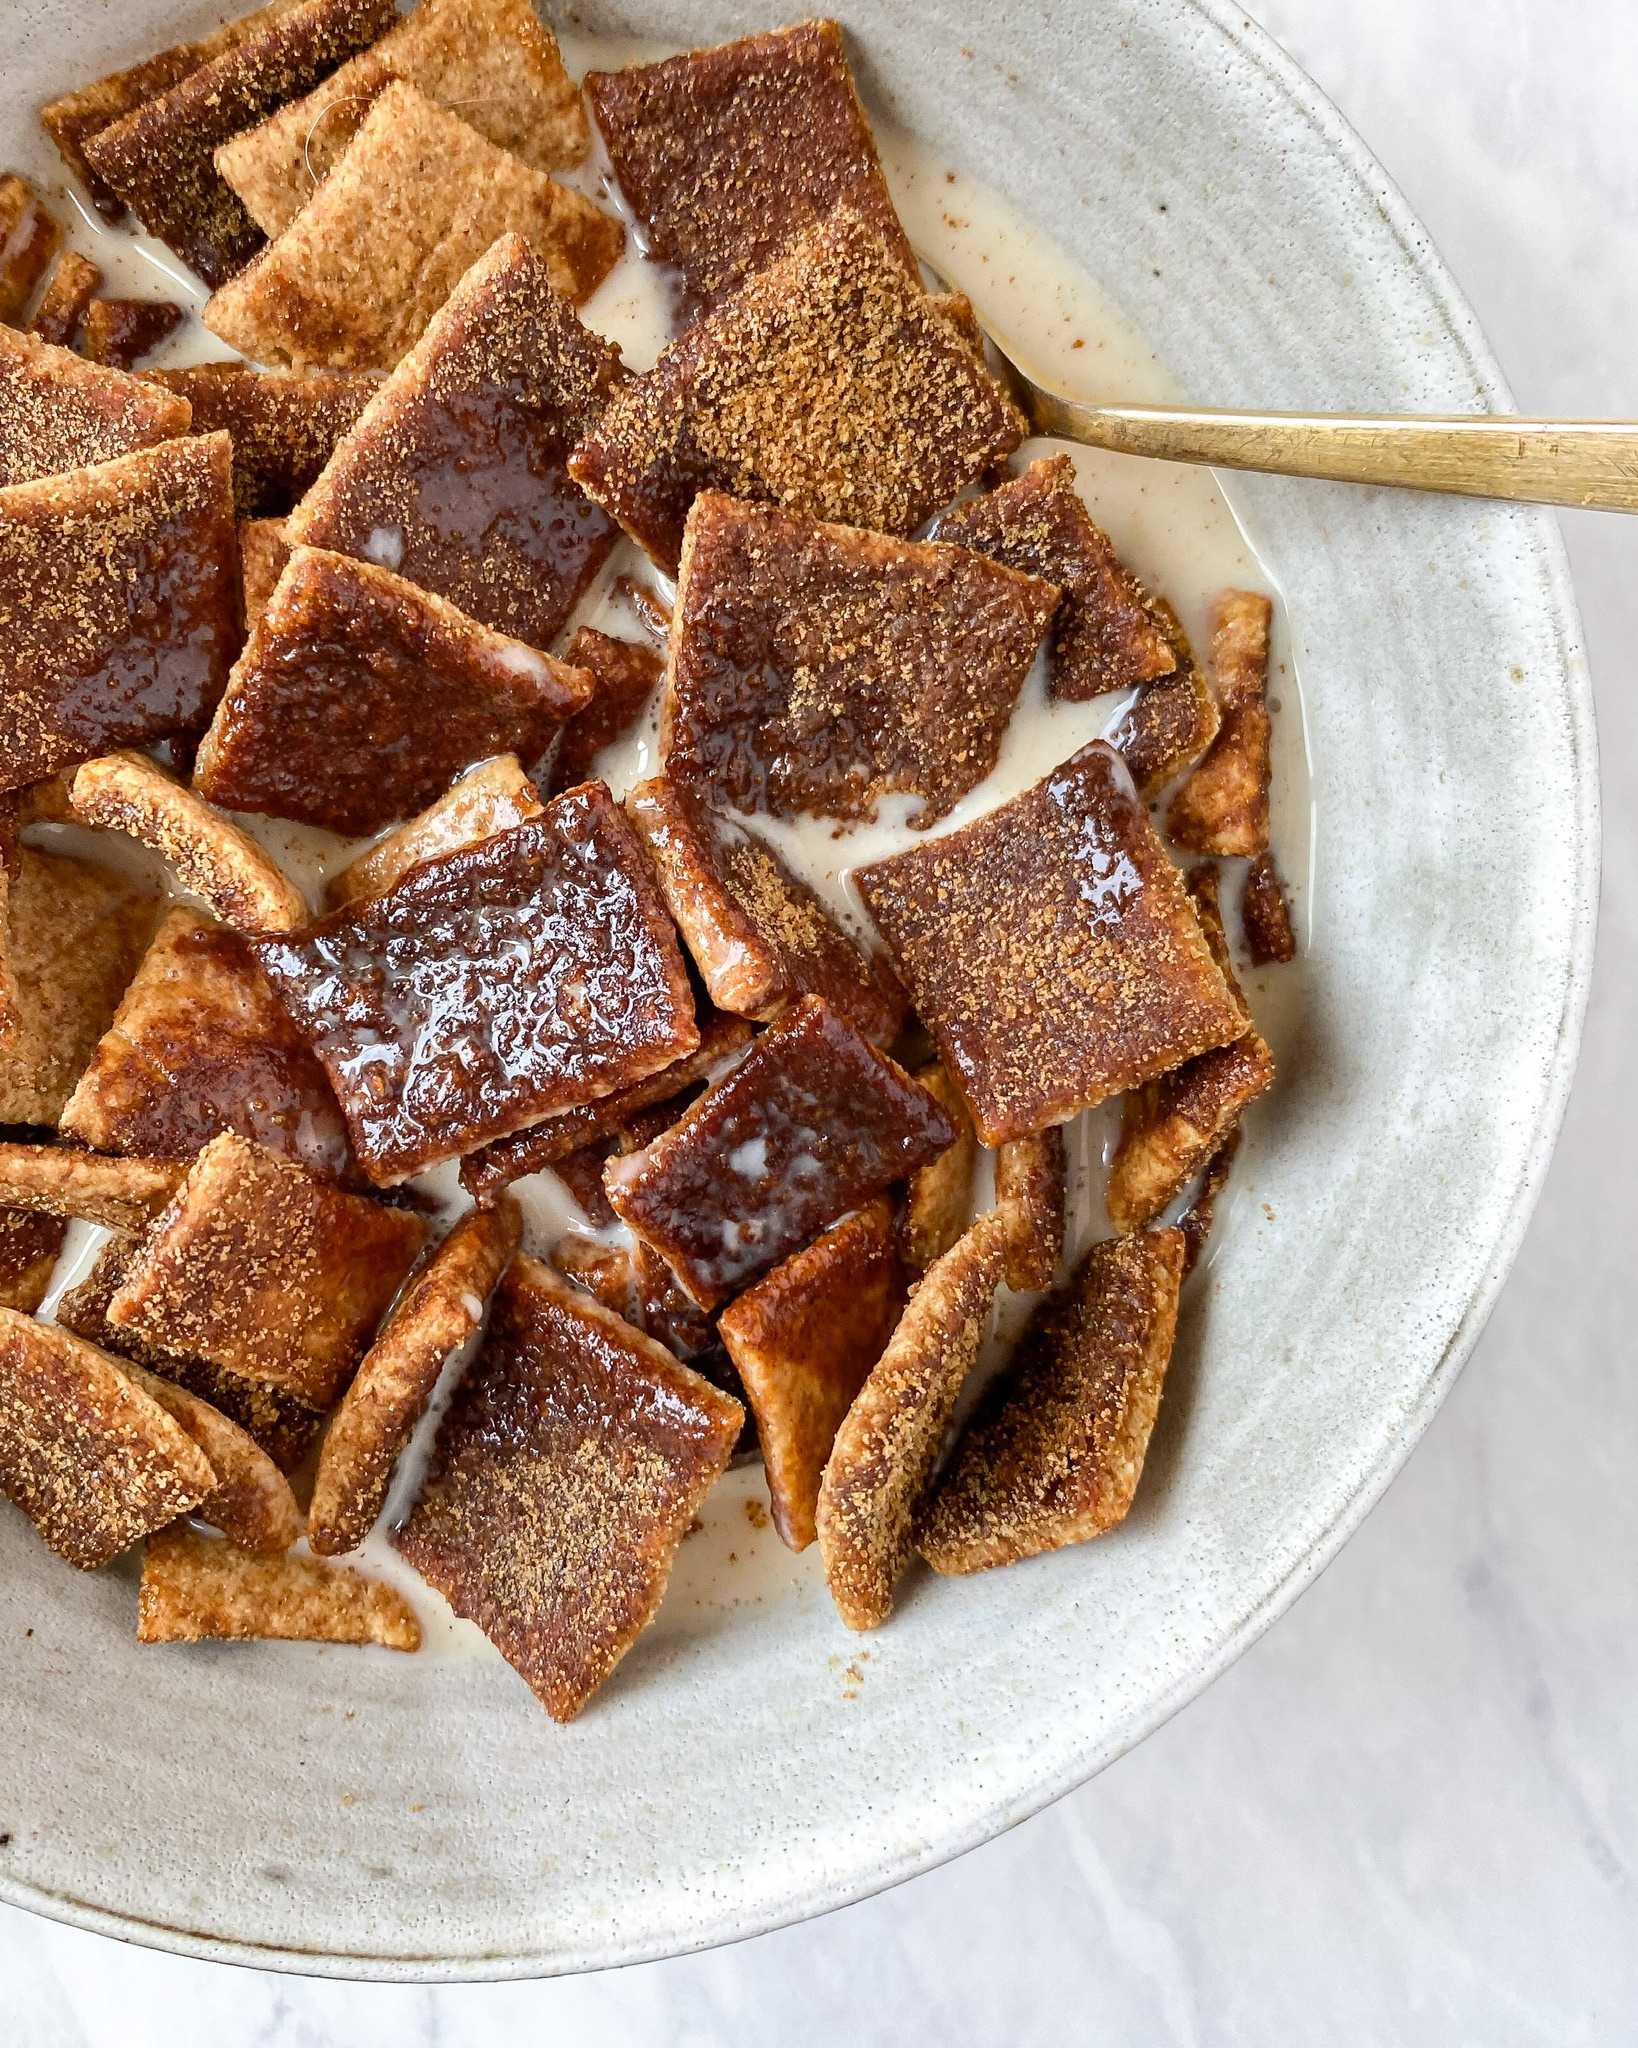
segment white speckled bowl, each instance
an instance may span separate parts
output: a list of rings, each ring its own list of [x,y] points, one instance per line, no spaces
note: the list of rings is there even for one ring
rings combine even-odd
[[[1208,1683],[1320,1570],[1397,1470],[1464,1360],[1523,1232],[1568,1091],[1591,954],[1596,874],[1595,741],[1573,602],[1553,521],[1538,512],[1257,480],[1234,494],[1286,594],[1307,688],[1318,849],[1306,1028],[1205,1290],[1190,1310],[1138,1509],[1115,1537],[971,1582],[917,1581],[897,1621],[864,1645],[838,1627],[818,1587],[656,1631],[577,1725],[555,1728],[505,1669],[295,1647],[138,1650],[128,1572],[81,1577],[48,1558],[20,1516],[0,1510],[1,1897],[73,1923],[196,1955],[315,1972],[407,1979],[490,1978],[590,1968],[723,1942],[858,1898],[994,1835],[1105,1765]],[[866,92],[960,165],[1004,190],[1104,283],[1198,400],[1354,409],[1504,409],[1507,391],[1468,311],[1398,194],[1310,82],[1223,0],[1091,0],[1046,10],[986,0],[859,0],[846,14]],[[199,0],[5,0],[5,159],[42,163],[28,112],[44,98],[216,18]],[[701,43],[772,22],[765,8],[613,0],[586,6],[586,29]]]

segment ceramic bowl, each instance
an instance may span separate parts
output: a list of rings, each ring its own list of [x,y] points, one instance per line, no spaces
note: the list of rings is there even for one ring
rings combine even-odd
[[[1304,1022],[1206,1283],[1192,1298],[1138,1508],[1114,1537],[972,1581],[916,1580],[895,1623],[864,1642],[839,1628],[809,1558],[745,1604],[677,1602],[576,1725],[554,1727],[506,1668],[293,1646],[138,1649],[129,1569],[82,1577],[49,1558],[20,1516],[0,1512],[1,1897],[66,1921],[198,1956],[381,1979],[498,1978],[618,1964],[730,1940],[857,1899],[989,1838],[1090,1776],[1202,1690],[1318,1573],[1401,1465],[1470,1350],[1525,1227],[1567,1093],[1590,964],[1596,875],[1595,740],[1574,606],[1554,521],[1533,510],[1252,479],[1233,498],[1284,590],[1305,679],[1316,835]],[[1101,281],[1198,401],[1333,409],[1506,410],[1506,388],[1470,313],[1401,197],[1331,106],[1239,9],[1213,0],[1077,0],[1049,10],[990,0],[854,0],[845,14],[866,96],[961,167],[1002,190]],[[48,96],[205,26],[218,10],[184,0],[5,0],[5,159],[45,169],[31,111]],[[703,44],[777,20],[742,0],[581,0],[584,30]]]

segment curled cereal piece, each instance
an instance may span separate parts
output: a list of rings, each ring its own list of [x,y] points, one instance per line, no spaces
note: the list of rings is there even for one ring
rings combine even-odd
[[[209,1536],[179,1521],[149,1537],[139,1597],[137,1640],[144,1642],[188,1642],[209,1639],[271,1639],[379,1645],[412,1652],[421,1646],[421,1629],[411,1606],[394,1588],[347,1568],[301,1558],[261,1556],[222,1537]]]
[[[1251,862],[1245,880],[1242,902],[1242,921],[1248,951],[1255,966],[1287,963],[1296,956],[1297,943],[1285,890],[1272,853],[1267,851]]]
[[[16,1207],[0,1207],[0,1305],[32,1314],[48,1292],[67,1231],[67,1220]]]
[[[171,1416],[204,1453],[215,1473],[217,1485],[193,1510],[237,1543],[255,1551],[283,1553],[302,1533],[301,1515],[289,1483],[268,1455],[243,1429],[199,1396],[133,1362],[120,1361],[127,1376]]]
[[[179,784],[146,755],[121,751],[84,764],[75,775],[72,791],[74,807],[88,823],[122,831],[155,848],[168,860],[183,885],[203,898],[222,922],[245,934],[293,931],[308,922],[306,899],[255,842],[202,799]]]
[[[70,347],[82,317],[101,280],[101,274],[96,265],[77,251],[67,250],[60,256],[30,323],[30,333],[55,346]]]
[[[187,1173],[187,1163],[160,1159],[108,1158],[70,1148],[0,1143],[0,1205],[82,1220],[120,1231],[141,1231],[165,1208]]]
[[[976,1138],[966,1106],[942,1064],[935,1061],[916,1071],[915,1078],[946,1112],[957,1131],[955,1142],[910,1177],[905,1222],[905,1253],[908,1264],[918,1272],[926,1271],[957,1242],[970,1220],[977,1153]]]
[[[501,754],[467,771],[433,804],[371,847],[369,851],[329,879],[325,899],[327,909],[388,893],[410,868],[437,855],[477,842],[541,814],[544,807],[514,754]]]
[[[1175,658],[1172,671],[1146,682],[1110,740],[1123,757],[1144,802],[1154,801],[1174,778],[1204,754],[1219,730],[1222,715],[1204,674],[1196,662],[1188,638],[1170,605],[1163,598],[1151,599],[1151,608],[1167,637]]]
[[[1169,805],[1166,830],[1177,845],[1197,854],[1216,856],[1256,856],[1267,852],[1269,842],[1270,742],[1271,723],[1266,697],[1272,603],[1261,593],[1228,590],[1217,603],[1211,651],[1223,721],[1209,751]]]
[[[1045,1290],[1052,1285],[1063,1250],[1065,1229],[1066,1155],[1062,1126],[1053,1127],[1004,1143],[998,1150],[996,1165],[996,1202],[1009,1230],[1006,1284],[1014,1290]]]

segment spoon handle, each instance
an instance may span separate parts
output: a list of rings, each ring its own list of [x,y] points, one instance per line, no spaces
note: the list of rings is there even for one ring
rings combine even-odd
[[[1638,421],[1529,419],[1511,415],[1433,416],[1319,415],[1123,405],[1092,406],[1058,396],[1028,382],[1026,407],[1037,432],[1134,455],[1304,477],[1638,513]]]

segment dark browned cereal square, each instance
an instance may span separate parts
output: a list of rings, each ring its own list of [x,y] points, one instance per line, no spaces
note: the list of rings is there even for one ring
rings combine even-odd
[[[87,363],[71,351],[0,325],[0,488],[97,464],[187,433],[191,412],[185,401],[130,376]]]
[[[1214,613],[1212,659],[1222,721],[1209,750],[1168,806],[1167,832],[1176,845],[1203,855],[1256,857],[1268,851],[1271,721],[1267,703],[1267,676],[1272,604],[1262,593],[1230,590],[1220,596]]]
[[[1151,803],[1179,773],[1205,753],[1219,729],[1221,713],[1176,614],[1163,598],[1152,599],[1154,613],[1166,632],[1175,657],[1175,668],[1141,686],[1133,703],[1110,740],[1125,761],[1142,798]]]
[[[48,344],[71,348],[86,309],[101,282],[101,271],[89,259],[71,248],[61,253],[30,321],[29,332]]]
[[[182,325],[186,316],[182,306],[170,300],[143,300],[121,297],[95,297],[88,302],[81,325],[80,347],[89,362],[129,372]]]
[[[225,430],[232,440],[235,511],[240,520],[288,515],[321,473],[342,436],[352,428],[367,402],[379,390],[379,380],[365,373],[254,371],[240,363],[222,362],[145,372],[145,377],[189,402],[194,434]]]
[[[495,835],[541,814],[543,807],[533,783],[513,755],[500,755],[479,764],[453,783],[446,793],[415,818],[371,846],[370,850],[330,877],[325,890],[326,908],[335,909],[359,899],[386,894],[410,868],[428,859]]]
[[[597,692],[589,704],[566,723],[559,738],[543,793],[554,796],[589,778],[596,755],[630,730],[660,684],[664,663],[652,649],[629,641],[613,638],[591,627],[581,627],[570,646],[565,660],[593,675]]]

